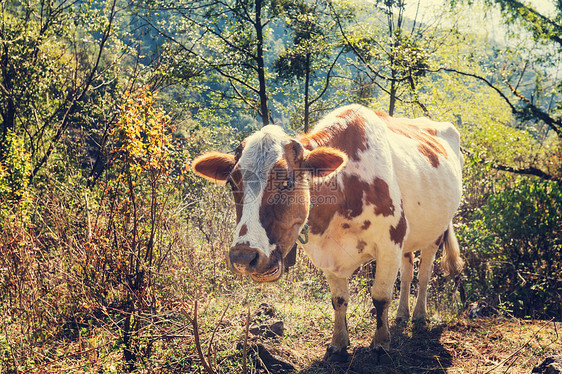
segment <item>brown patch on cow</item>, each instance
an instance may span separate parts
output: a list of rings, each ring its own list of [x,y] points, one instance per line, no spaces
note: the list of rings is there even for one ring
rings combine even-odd
[[[437,136],[437,130],[434,128],[429,127],[425,127],[424,130],[425,131],[429,134],[433,136]]]
[[[402,246],[406,234],[407,228],[407,223],[405,218],[404,211],[402,210],[400,219],[397,225],[395,226],[391,226],[390,229],[390,237],[393,242],[401,246]]]
[[[333,181],[324,181],[314,187],[311,191],[311,201],[318,201],[325,197],[330,196],[330,199],[326,199],[324,204],[318,204],[313,206],[310,211],[308,221],[311,233],[317,235],[323,234],[327,229],[333,217],[337,212],[342,210],[341,204],[343,204],[345,197],[340,188],[334,188]]]
[[[367,243],[365,241],[361,240],[359,241],[358,242],[356,248],[358,249],[358,253],[362,253],[367,245]]]
[[[342,228],[345,229],[349,229],[350,227],[351,226],[347,223],[343,223],[345,224],[342,224]]]
[[[345,122],[341,124],[337,123],[305,136],[300,140],[304,147],[309,150],[313,148],[310,142],[314,141],[318,147],[323,146],[333,147],[342,151],[355,161],[360,161],[359,153],[368,149],[367,139],[365,131],[366,119],[355,111],[350,109],[337,115],[337,117],[342,118]]]
[[[414,261],[414,256],[413,252],[409,252],[411,253],[406,253],[402,256],[404,256],[404,258],[408,259],[410,264],[413,265]]]
[[[343,175],[343,182],[344,187],[343,192],[343,199],[340,204],[340,212],[345,218],[350,219],[359,216],[363,211],[363,196],[365,191],[368,190],[368,183],[363,181],[356,175]]]
[[[347,219],[359,216],[363,211],[364,203],[374,205],[374,211],[376,215],[391,216],[394,212],[394,206],[389,193],[389,186],[385,181],[377,177],[371,183],[361,180],[359,176],[353,175],[344,175],[344,190],[345,200],[342,206],[342,213]]]
[[[371,194],[367,194],[367,201],[375,205],[375,214],[379,215],[388,216],[393,214],[395,209],[389,192],[389,187],[387,183],[383,180],[377,177],[373,182],[373,189],[371,190]]]
[[[309,217],[309,224],[311,233],[317,235],[323,234],[328,227],[334,215],[338,213],[348,220],[358,216],[363,212],[363,202],[362,198],[364,189],[368,187],[368,183],[360,181],[357,176],[348,175],[344,175],[343,178],[344,189],[334,188],[333,182],[325,182],[311,190],[311,200],[317,201],[324,197],[330,196],[330,199],[326,199],[327,203],[316,205],[311,209]]]
[[[248,228],[246,224],[243,224],[240,230],[238,235],[241,237],[247,234],[248,230]]]
[[[362,230],[366,230],[370,227],[371,223],[369,220],[365,220],[363,223],[363,225],[361,227]]]
[[[395,208],[389,193],[389,186],[385,181],[379,178],[375,178],[372,183],[361,180],[359,176],[346,174],[342,176],[344,186],[343,190],[334,188],[333,184],[325,183],[311,191],[313,201],[318,199],[319,196],[325,197],[330,196],[335,199],[330,199],[333,203],[317,205],[310,210],[309,224],[311,228],[311,233],[318,235],[324,233],[336,212],[348,220],[350,220],[362,214],[366,205],[372,205],[374,212],[378,215],[389,216],[394,214]],[[362,229],[367,229],[370,224],[363,223]]]
[[[296,204],[290,203],[296,201],[305,201],[304,197],[306,189],[303,184],[304,180],[297,170],[290,167],[285,159],[278,160],[269,172],[268,178],[265,189],[263,192],[259,213],[259,219],[268,236],[270,243],[278,245],[286,254],[291,249],[299,234],[299,228],[306,218],[307,205],[303,204]],[[287,182],[289,178],[293,184],[291,188],[283,188],[283,184]]]
[[[337,209],[332,208],[334,207],[323,205],[313,207],[315,208],[311,209],[311,213],[310,217],[315,216],[309,219],[310,232],[316,235],[320,235],[324,233],[328,227],[331,220]]]
[[[436,129],[428,126],[417,126],[405,119],[397,119],[382,113],[377,113],[378,116],[385,121],[390,131],[408,138],[416,140],[419,142],[418,149],[420,153],[427,157],[432,166],[436,168],[439,166],[439,155],[443,155],[446,159],[448,156],[446,150],[436,137],[437,133]]]
[[[383,325],[383,318],[384,310],[388,307],[389,301],[383,300],[377,300],[373,298],[373,302],[374,308],[376,312],[377,325],[377,329],[380,329]]]

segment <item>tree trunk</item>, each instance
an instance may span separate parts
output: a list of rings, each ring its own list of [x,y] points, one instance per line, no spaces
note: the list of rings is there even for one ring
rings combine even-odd
[[[304,133],[308,133],[309,129],[309,122],[310,104],[309,95],[310,73],[310,53],[307,53],[306,58],[306,64],[305,85],[304,90],[305,88],[304,109]]]
[[[269,113],[267,103],[267,97],[265,75],[265,66],[263,54],[263,26],[261,20],[262,0],[255,0],[255,23],[257,47],[257,52],[256,59],[258,76],[259,86],[260,114],[261,114],[263,126],[267,126],[269,123]]]
[[[396,78],[396,71],[393,69],[391,73],[392,78],[391,81],[390,95],[389,110],[389,115],[392,116],[394,111],[396,100],[397,85]]]
[[[8,131],[12,130],[14,127],[16,108],[13,99],[10,95],[12,91],[12,82],[13,74],[9,70],[9,60],[8,43],[4,43],[1,61],[1,66],[4,89],[7,91],[2,94],[5,95],[6,105],[2,113],[2,130],[0,142],[0,146],[4,146]],[[1,159],[3,156],[3,151],[0,157]]]

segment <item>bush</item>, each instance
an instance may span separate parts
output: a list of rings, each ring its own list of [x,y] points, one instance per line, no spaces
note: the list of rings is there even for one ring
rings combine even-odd
[[[533,179],[521,178],[499,192],[489,196],[485,205],[475,210],[468,221],[460,225],[458,233],[467,263],[465,273],[467,277],[466,288],[469,299],[476,300],[486,298],[518,317],[552,319],[560,320],[562,315],[562,228],[559,221],[562,216],[562,188],[559,183]]]
[[[9,132],[4,143],[0,148],[6,151],[0,157],[0,224],[9,219],[8,216],[14,212],[10,209],[15,205],[24,204],[29,200],[28,186],[31,170],[30,156],[25,147],[23,137],[19,137],[14,132]]]

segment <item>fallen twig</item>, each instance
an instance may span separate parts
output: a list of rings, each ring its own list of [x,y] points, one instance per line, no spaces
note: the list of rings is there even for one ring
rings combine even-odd
[[[249,331],[250,319],[250,310],[248,306],[246,323],[245,328],[244,342],[243,349],[243,374],[247,374],[247,347],[248,349],[247,343]]]

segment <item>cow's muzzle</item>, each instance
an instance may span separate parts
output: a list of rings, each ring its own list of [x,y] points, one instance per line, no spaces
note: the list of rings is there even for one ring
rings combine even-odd
[[[276,251],[270,256],[266,256],[260,249],[253,248],[246,243],[241,244],[237,244],[230,249],[228,257],[230,266],[233,271],[237,273],[250,275],[255,282],[273,282],[278,280],[283,273],[284,269],[282,258]]]

